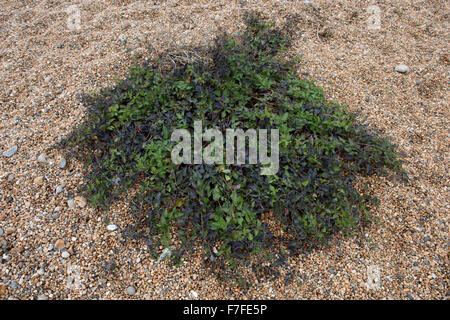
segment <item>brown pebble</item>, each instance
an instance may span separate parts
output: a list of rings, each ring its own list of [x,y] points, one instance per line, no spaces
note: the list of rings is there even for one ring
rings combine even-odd
[[[64,240],[62,239],[60,239],[55,242],[55,246],[58,250],[62,250],[65,246]]]
[[[34,179],[34,184],[41,185],[43,182],[43,177],[41,176],[37,177]]]
[[[4,285],[0,286],[0,296],[4,297],[8,294],[8,290],[6,286],[7,285]]]

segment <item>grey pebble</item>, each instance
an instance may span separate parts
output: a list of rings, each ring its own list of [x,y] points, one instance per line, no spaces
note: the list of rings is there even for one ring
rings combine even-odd
[[[0,236],[3,236],[4,234],[4,232],[2,228],[0,228]]]
[[[124,34],[120,34],[118,37],[118,41],[119,40],[123,42],[127,41],[126,40],[126,38]]]
[[[9,174],[8,177],[8,182],[12,182],[14,179],[14,174]]]
[[[74,209],[75,206],[74,199],[69,199],[67,202],[69,210],[70,209]]]
[[[11,281],[11,283],[9,285],[10,288],[13,289],[17,289],[19,286],[17,282],[15,281]]]
[[[57,186],[56,189],[56,193],[57,195],[61,193],[62,191],[63,193],[63,190],[66,184],[64,183],[62,184]]]
[[[48,300],[48,297],[46,295],[42,294],[41,296],[40,294],[37,298],[37,300]]]
[[[395,71],[396,71],[400,73],[406,74],[409,73],[410,69],[408,66],[402,64],[400,65],[399,65],[395,67]]]
[[[64,169],[66,166],[67,162],[65,158],[64,158],[59,162],[58,166],[60,169]]]
[[[47,161],[47,160],[44,154],[40,154],[37,160],[38,160],[38,162],[42,163],[46,163]]]
[[[135,294],[136,292],[135,288],[133,286],[129,286],[126,290],[126,293],[131,296]]]
[[[16,153],[18,149],[17,145],[14,146],[7,150],[3,152],[3,156],[7,157],[11,157]]]
[[[70,256],[70,253],[66,251],[62,252],[62,258],[66,259],[67,258]]]
[[[424,238],[424,242],[427,242],[431,240],[432,239],[428,236],[425,236]]]
[[[170,248],[165,247],[167,248],[164,248],[162,252],[157,261],[158,262],[162,261],[163,260],[164,260],[172,255],[172,253],[170,249]]]

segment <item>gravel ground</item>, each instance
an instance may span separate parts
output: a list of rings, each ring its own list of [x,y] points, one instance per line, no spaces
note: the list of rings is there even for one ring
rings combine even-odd
[[[376,1],[153,1],[20,1],[3,0],[0,9],[0,178],[0,298],[5,299],[289,299],[447,299],[449,295],[448,189],[449,119],[448,97],[449,65],[448,30],[449,4],[446,0]],[[202,260],[201,250],[187,255],[179,267],[151,259],[146,243],[124,239],[122,232],[134,219],[126,209],[126,203],[117,203],[106,216],[89,207],[77,191],[83,180],[82,164],[70,159],[64,168],[59,167],[64,154],[51,146],[73,130],[83,119],[85,108],[80,101],[80,94],[105,87],[124,75],[132,61],[176,46],[209,44],[220,29],[233,33],[243,27],[241,16],[246,8],[256,10],[281,23],[290,15],[296,15],[299,30],[291,52],[302,55],[301,72],[325,87],[328,98],[346,104],[350,110],[360,112],[361,120],[393,139],[404,154],[405,168],[410,176],[408,184],[378,177],[370,178],[372,191],[382,203],[375,213],[378,221],[359,234],[348,238],[336,236],[326,249],[270,262],[262,265],[263,272],[254,271],[251,265],[241,267],[242,274],[248,275],[248,286],[238,280],[220,281]],[[403,63],[410,71],[404,74],[394,69]]]

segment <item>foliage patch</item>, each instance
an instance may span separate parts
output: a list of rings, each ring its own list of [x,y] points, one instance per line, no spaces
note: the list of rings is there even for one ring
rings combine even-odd
[[[188,63],[163,72],[157,61],[133,67],[128,77],[113,88],[108,88],[86,100],[90,107],[89,119],[71,139],[72,146],[79,147],[90,168],[87,178],[86,191],[93,206],[108,208],[113,200],[131,188],[138,186],[138,191],[131,201],[131,207],[135,214],[145,219],[150,235],[168,247],[172,235],[182,244],[180,253],[198,238],[209,248],[218,247],[217,255],[240,257],[269,245],[274,238],[262,216],[269,211],[285,229],[283,240],[292,251],[325,241],[334,231],[352,231],[368,218],[373,197],[358,192],[354,187],[356,177],[384,173],[386,168],[402,170],[394,148],[389,141],[369,132],[366,127],[357,123],[355,115],[346,111],[344,106],[325,101],[323,90],[312,81],[298,78],[295,59],[282,58],[290,41],[283,30],[254,16],[247,16],[246,20],[247,28],[239,36],[219,38],[211,51],[211,63],[198,62]],[[280,134],[280,169],[276,175],[268,176],[260,175],[260,167],[256,165],[174,165],[170,155],[174,143],[170,141],[171,131],[183,128],[192,132],[195,120],[201,120],[204,128],[217,128],[225,134],[226,128],[277,128]]]

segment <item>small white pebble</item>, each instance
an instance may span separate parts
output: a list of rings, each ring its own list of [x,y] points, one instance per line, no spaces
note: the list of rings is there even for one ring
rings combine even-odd
[[[410,69],[408,66],[404,65],[399,65],[395,67],[395,71],[396,71],[400,73],[406,74],[409,73]]]
[[[113,224],[111,224],[107,226],[107,230],[109,231],[113,231],[117,230],[118,226],[117,228],[117,225]]]

